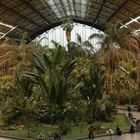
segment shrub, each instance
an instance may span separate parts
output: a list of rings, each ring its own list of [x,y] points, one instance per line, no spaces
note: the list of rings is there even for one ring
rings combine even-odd
[[[70,122],[67,122],[65,121],[59,124],[59,129],[62,135],[66,135],[67,133],[71,131],[71,126],[72,126]]]

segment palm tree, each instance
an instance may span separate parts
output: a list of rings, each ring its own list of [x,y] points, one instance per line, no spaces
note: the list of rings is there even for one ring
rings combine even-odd
[[[62,29],[66,31],[66,36],[68,44],[71,40],[71,32],[73,28],[74,27],[73,22],[72,20],[68,18],[63,24],[62,27],[64,28]]]
[[[86,57],[88,56],[91,57],[94,52],[95,52],[93,44],[92,45],[91,41],[93,38],[93,37],[91,34],[89,37],[86,41],[83,41],[82,37],[77,33],[77,42],[74,42],[72,41],[68,43],[69,48],[71,56],[74,57],[78,57],[76,56],[81,57],[87,56]]]
[[[122,28],[120,28],[120,24],[114,24],[108,23],[105,32],[105,34],[101,36],[98,35],[98,34],[94,36],[96,37],[100,36],[99,37],[102,38],[101,45],[102,43],[102,48],[100,49],[98,53],[101,53],[104,57],[104,63],[107,69],[108,70],[106,84],[107,82],[107,93],[109,93],[111,91],[112,87],[112,75],[114,71],[118,68],[119,61],[123,59],[124,60],[128,60],[127,58],[131,56],[131,57],[133,56],[132,51],[133,50],[138,51],[138,46],[136,42],[128,31]],[[131,43],[130,41],[131,39]],[[133,49],[130,49],[131,48]]]

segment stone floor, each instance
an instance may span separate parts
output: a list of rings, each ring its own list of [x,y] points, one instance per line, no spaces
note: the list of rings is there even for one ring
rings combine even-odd
[[[123,134],[120,136],[104,137],[100,138],[95,138],[95,140],[140,140],[140,133],[136,133],[134,134]]]
[[[110,136],[103,137],[97,138],[94,139],[97,140],[140,140],[140,132],[138,132],[134,134],[127,134],[129,133],[125,134],[120,135],[122,136],[117,136],[115,135],[110,137]]]

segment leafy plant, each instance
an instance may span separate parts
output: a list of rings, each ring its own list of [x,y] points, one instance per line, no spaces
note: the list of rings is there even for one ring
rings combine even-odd
[[[58,106],[58,112],[59,116],[63,115],[64,104],[67,97],[74,93],[81,85],[83,83],[79,83],[74,87],[70,87],[68,83],[68,79],[75,66],[75,64],[76,60],[69,60],[65,62],[63,62],[63,57],[64,51],[62,47],[60,46],[59,46],[55,48],[51,54],[44,53],[43,58],[39,55],[38,54],[34,54],[34,65],[36,69],[37,73],[25,71],[26,72],[22,72],[22,76],[24,76],[30,82],[35,84],[39,84],[41,90],[44,97],[48,98],[47,99],[48,104],[50,104],[54,106]]]
[[[89,122],[92,123],[96,118],[95,119],[96,101],[99,99],[101,99],[104,91],[104,87],[105,77],[104,72],[101,68],[98,63],[94,62],[93,63],[92,65],[91,65],[89,78],[85,77],[83,77],[84,86],[81,89],[81,93],[83,98],[87,101],[88,107],[88,111],[87,111],[89,118]]]

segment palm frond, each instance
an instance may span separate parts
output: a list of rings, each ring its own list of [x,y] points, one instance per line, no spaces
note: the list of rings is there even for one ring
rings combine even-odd
[[[99,39],[103,39],[104,37],[104,35],[103,34],[93,33],[95,34],[91,34],[88,38],[88,40],[95,39],[95,38]]]
[[[77,42],[80,44],[82,44],[82,40],[81,36],[77,33]]]
[[[59,45],[56,49],[54,54],[52,58],[52,64],[55,66],[61,63],[62,59],[63,59],[63,55],[64,51],[63,52],[62,46]]]
[[[40,55],[36,54],[33,54],[33,60],[34,58],[33,62],[35,66],[40,72],[44,73],[47,69],[46,65]]]

